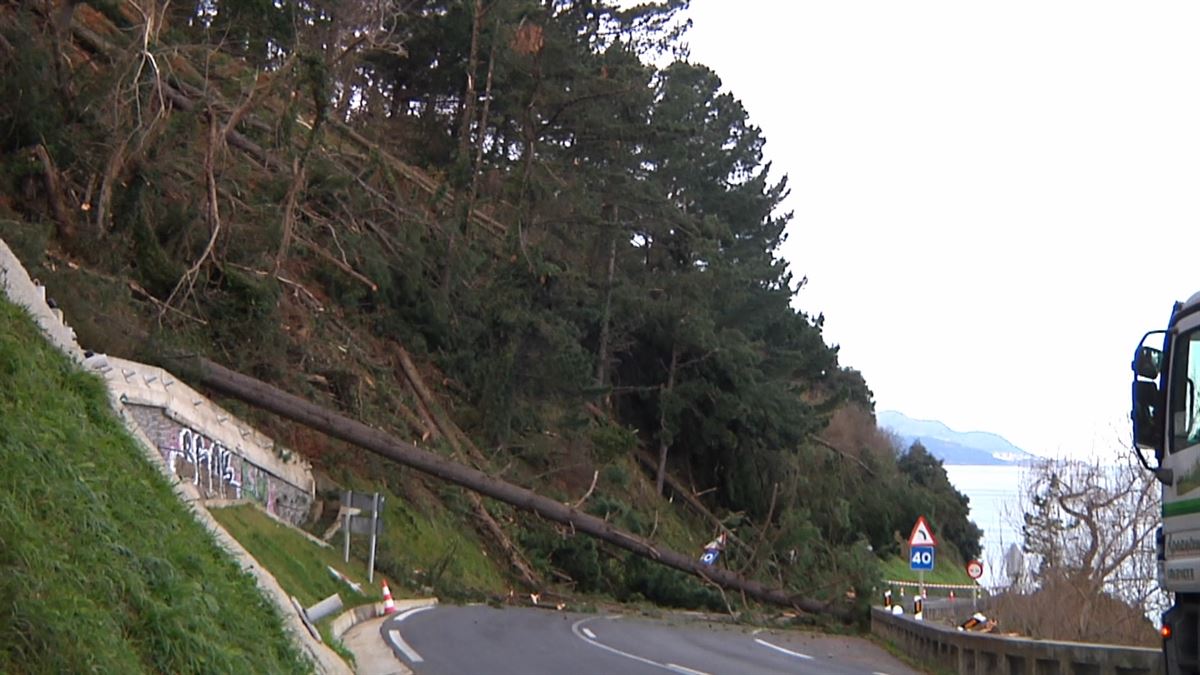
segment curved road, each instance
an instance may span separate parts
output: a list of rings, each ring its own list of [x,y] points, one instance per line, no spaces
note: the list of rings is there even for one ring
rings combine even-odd
[[[756,629],[699,622],[675,623],[608,614],[576,614],[529,608],[499,609],[483,605],[424,607],[401,613],[382,624],[380,633],[402,662],[419,675],[529,675],[547,673],[578,675],[604,674],[757,675],[784,673],[846,675],[909,675],[915,673],[875,645],[859,638]]]

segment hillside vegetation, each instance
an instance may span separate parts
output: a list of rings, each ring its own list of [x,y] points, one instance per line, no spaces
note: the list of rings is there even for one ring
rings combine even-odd
[[[978,553],[978,532],[937,461],[922,451],[902,455],[874,423],[872,395],[862,375],[842,364],[822,334],[823,316],[802,310],[804,278],[777,255],[791,217],[780,208],[789,186],[763,159],[764,135],[714,71],[686,60],[684,4],[673,0],[627,8],[595,0],[469,0],[155,3],[129,0],[82,4],[50,17],[26,5],[0,4],[0,233],[50,289],[89,348],[171,366],[173,355],[195,352],[433,450],[682,550],[696,550],[722,527],[735,534],[721,563],[750,577],[828,601],[865,603],[879,575],[878,556],[897,554],[918,513],[928,516],[941,539],[968,558]],[[379,567],[390,578],[455,597],[500,596],[520,583],[688,606],[729,607],[716,589],[500,504],[477,499],[313,433],[231,404],[341,484],[395,495]]]
[[[310,670],[284,632],[278,612],[260,594],[253,579],[220,550],[114,416],[102,381],[83,373],[46,343],[27,314],[0,299],[0,488],[0,672],[103,673],[305,672]]]

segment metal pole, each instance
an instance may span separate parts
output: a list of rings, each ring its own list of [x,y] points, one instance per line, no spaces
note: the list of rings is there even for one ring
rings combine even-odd
[[[368,566],[368,581],[373,583],[373,574],[375,561],[377,537],[378,516],[380,505],[380,497],[377,491],[373,496],[370,548]]]
[[[924,570],[919,570],[919,595],[922,599],[926,598],[925,593]]]
[[[353,492],[348,490],[344,493],[344,497],[342,507],[344,515],[343,529],[344,535],[344,562],[348,563],[350,551],[351,521],[350,509],[351,505]]]

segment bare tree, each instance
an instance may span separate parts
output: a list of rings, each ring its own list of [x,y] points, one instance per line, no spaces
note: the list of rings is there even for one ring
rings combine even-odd
[[[1116,464],[1065,459],[1047,459],[1036,462],[1022,480],[1023,521],[1021,530],[1034,588],[1029,594],[1013,590],[1000,603],[1008,627],[1039,638],[1151,644],[1155,637],[1149,619],[1165,608],[1166,597],[1157,587],[1154,533],[1159,522],[1160,498],[1154,478],[1127,456]]]

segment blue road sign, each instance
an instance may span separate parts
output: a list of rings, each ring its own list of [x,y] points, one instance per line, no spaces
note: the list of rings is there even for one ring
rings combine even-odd
[[[910,553],[910,569],[914,571],[933,571],[935,562],[935,548],[932,546],[912,546]]]

